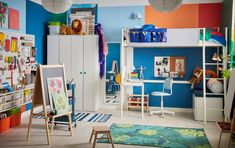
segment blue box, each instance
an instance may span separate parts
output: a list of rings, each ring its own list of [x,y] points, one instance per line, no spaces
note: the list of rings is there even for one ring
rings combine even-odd
[[[32,103],[28,103],[27,105],[26,103],[26,111],[30,110],[32,107]]]
[[[152,40],[152,38],[151,31],[146,31],[142,30],[141,32],[140,30],[140,41],[143,42],[151,42]]]
[[[151,32],[152,38],[152,42],[167,42],[167,36],[166,32],[167,34],[167,29],[165,28],[158,28],[156,29],[152,29]]]
[[[130,42],[140,42],[140,31],[143,29],[130,29]]]

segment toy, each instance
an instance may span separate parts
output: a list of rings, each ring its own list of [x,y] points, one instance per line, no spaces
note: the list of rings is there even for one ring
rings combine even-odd
[[[65,35],[85,35],[84,31],[83,33],[82,30],[82,22],[78,19],[74,19],[72,22],[71,27],[67,26],[63,24],[61,25],[60,30],[60,34]]]
[[[191,83],[193,88],[194,84],[199,84],[203,78],[203,72],[202,68],[198,67],[196,67],[193,72],[193,76],[191,77],[189,81],[190,83],[190,85]],[[210,70],[207,70],[205,71],[206,77],[214,78],[218,78],[218,76],[214,71]]]
[[[207,83],[207,87],[211,92],[216,93],[222,93],[224,91],[223,87],[223,83],[219,81],[216,79],[209,79],[209,81]]]

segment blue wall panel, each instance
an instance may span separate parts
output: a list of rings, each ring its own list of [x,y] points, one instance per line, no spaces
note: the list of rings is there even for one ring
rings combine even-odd
[[[48,30],[47,23],[51,17],[51,13],[47,12],[42,6],[28,0],[27,0],[26,7],[27,8],[26,13],[27,11],[26,20],[26,27],[27,25],[26,33],[35,35],[35,42],[37,50],[37,59],[38,63],[44,64],[46,63],[47,55],[47,38]]]
[[[137,68],[141,66],[146,66],[147,70],[144,70],[144,79],[149,80],[157,80],[162,78],[154,78],[154,56],[182,56],[186,58],[186,78],[177,80],[189,80],[192,75],[193,70],[198,66],[202,67],[202,48],[134,48],[134,66]],[[169,107],[188,108],[192,108],[192,95],[190,89],[191,85],[187,84],[173,84],[173,93],[170,97],[166,97],[164,101],[164,106]],[[107,57],[107,70],[111,69],[112,60],[117,60],[120,66],[120,44],[116,43],[109,44],[109,53]],[[155,84],[145,83],[145,92],[150,94],[154,91],[162,91],[162,84]],[[160,98],[154,97],[150,95],[150,106],[160,106]],[[207,57],[206,56],[207,62],[210,62],[214,52],[216,51],[216,48],[208,48],[206,53]],[[134,93],[140,94],[142,90],[138,87],[134,87]],[[213,67],[208,67],[209,69],[213,69]]]
[[[19,25],[19,30],[13,30],[4,28],[0,28],[0,31],[12,31],[22,33],[26,33],[26,0],[0,0],[0,2],[2,2],[7,3],[9,8],[13,8],[19,10],[19,17],[20,15],[19,21],[20,21],[19,23],[20,27]]]
[[[121,30],[124,28],[130,28],[138,25],[138,21],[135,17],[135,15],[140,12],[143,18],[143,19],[140,20],[140,25],[143,25],[144,23],[144,7],[138,6],[133,6],[131,7],[99,7],[98,14],[98,22],[102,24],[105,35],[108,42],[120,42],[121,40]]]
[[[115,60],[118,62],[119,70],[120,72],[120,44],[118,43],[109,43],[108,45],[109,51],[108,56],[106,58],[106,67],[107,71],[110,71],[112,67],[112,61]]]

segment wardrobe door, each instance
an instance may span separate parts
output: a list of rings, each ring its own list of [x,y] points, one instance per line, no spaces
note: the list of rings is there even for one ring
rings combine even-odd
[[[53,65],[61,63],[59,61],[59,36],[57,35],[50,35],[48,36],[47,37],[47,64],[51,64]]]
[[[66,77],[66,80],[71,80],[71,36],[63,36],[61,35],[59,40],[60,44],[59,43],[60,47],[60,64],[64,64]]]
[[[100,86],[99,71],[99,67],[98,56],[99,58],[98,49],[98,36],[94,35],[88,35],[84,36],[84,110],[89,111],[93,111],[97,110],[99,106],[100,92]]]
[[[83,102],[84,104],[83,100],[84,96],[83,95],[83,63],[84,65],[83,58],[83,37],[81,36],[72,36],[71,39],[72,40],[71,43],[72,48],[71,53],[71,78],[74,79],[74,83],[76,84],[76,105],[75,109],[78,110],[83,110],[84,107]]]

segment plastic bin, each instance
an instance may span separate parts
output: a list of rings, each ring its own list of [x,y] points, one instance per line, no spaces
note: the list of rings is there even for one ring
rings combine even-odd
[[[58,35],[60,31],[60,26],[48,26],[49,28],[49,34],[52,35]]]
[[[0,133],[1,133],[8,130],[10,127],[10,117],[8,117],[8,118],[0,120]]]
[[[26,111],[26,105],[25,104],[21,106],[21,108],[20,112],[22,113]]]
[[[21,114],[19,111],[19,113],[12,115],[10,119],[10,128],[12,128],[20,125],[21,123]]]

